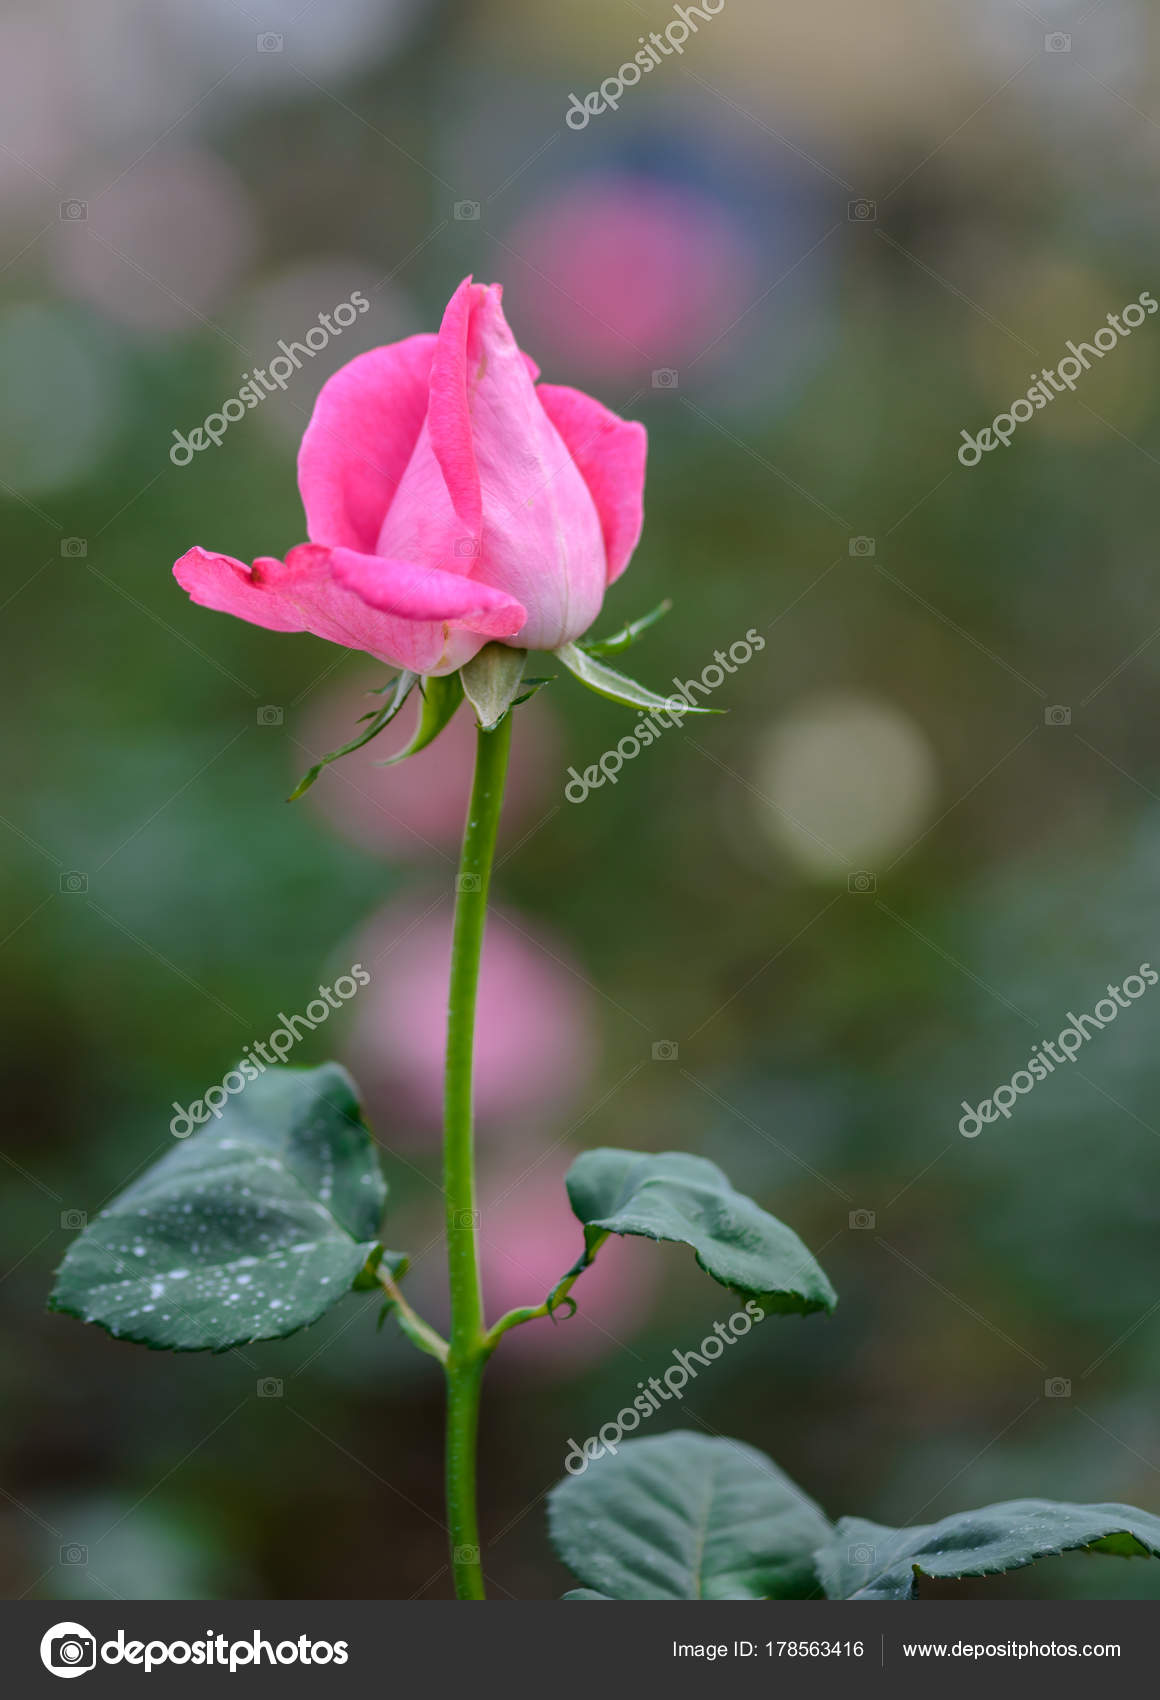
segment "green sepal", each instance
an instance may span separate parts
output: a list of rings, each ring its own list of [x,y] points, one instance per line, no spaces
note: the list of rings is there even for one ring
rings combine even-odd
[[[662,697],[606,666],[576,644],[565,644],[553,653],[586,686],[598,694],[622,705],[645,711],[664,711],[679,717],[689,714],[710,714],[722,711],[686,703],[680,696]]]
[[[601,657],[620,653],[634,645],[649,629],[671,611],[674,603],[667,597],[651,611],[621,628],[616,632],[603,639],[579,639],[576,646],[589,655]]]
[[[396,765],[428,747],[449,723],[463,699],[463,688],[458,674],[424,677],[420,686],[423,705],[418,726],[410,743],[402,751],[374,765],[385,767]]]
[[[305,774],[287,800],[292,801],[299,799],[314,783],[327,765],[362,748],[380,733],[397,715],[420,677],[417,673],[404,671],[385,686],[376,688],[374,694],[392,693],[382,707],[360,718],[367,723],[366,729],[347,745],[326,755]]]
[[[518,696],[527,659],[527,651],[493,641],[485,645],[459,672],[463,691],[475,712],[478,724],[484,731],[492,731],[500,724]]]

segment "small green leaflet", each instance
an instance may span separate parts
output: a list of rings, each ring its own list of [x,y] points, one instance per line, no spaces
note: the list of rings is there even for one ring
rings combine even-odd
[[[297,800],[312,786],[327,765],[362,748],[381,732],[397,715],[419,678],[418,674],[402,671],[394,681],[373,694],[390,693],[382,707],[363,717],[368,723],[363,731],[348,744],[324,757],[309,770],[290,795],[288,801]]]
[[[583,683],[598,694],[623,705],[646,711],[664,711],[677,715],[717,713],[721,711],[687,703],[681,696],[674,694],[669,697],[660,696],[608,667],[574,644],[565,644],[553,653]]]
[[[627,624],[609,637],[602,639],[580,639],[576,646],[590,656],[602,657],[620,653],[632,646],[657,622],[671,611],[673,604],[667,597],[659,605],[643,616]]]
[[[428,746],[447,726],[463,699],[463,687],[458,674],[426,677],[421,684],[422,710],[418,726],[412,739],[405,749],[375,765],[389,767],[413,756]]]
[[[817,1556],[819,1576],[829,1598],[884,1601],[917,1599],[919,1576],[944,1579],[990,1575],[1024,1567],[1044,1557],[1079,1549],[1122,1556],[1160,1556],[1160,1516],[1121,1504],[1082,1505],[1027,1498],[951,1515],[932,1525],[893,1529],[856,1518],[840,1519],[831,1538]]]
[[[804,1598],[819,1592],[812,1555],[833,1533],[822,1511],[762,1453],[737,1441],[679,1431],[622,1443],[617,1452],[593,1459],[584,1473],[565,1477],[549,1495],[549,1526],[554,1547],[586,1587],[567,1598],[718,1600]]]
[[[342,1068],[331,1063],[315,1069],[273,1068],[231,1099],[217,1119],[154,1164],[78,1235],[62,1263],[49,1307],[102,1326],[115,1336],[157,1349],[221,1351],[250,1341],[283,1337],[314,1322],[357,1285],[374,1285],[369,1275],[381,1258],[399,1274],[407,1259],[384,1251],[378,1237],[386,1191],[371,1137],[361,1119],[353,1084]]]
[[[581,1155],[567,1172],[566,1185],[573,1211],[585,1227],[585,1253],[575,1268],[581,1269],[591,1261],[601,1240],[610,1233],[635,1235],[690,1245],[701,1267],[723,1285],[740,1294],[757,1298],[767,1312],[832,1311],[837,1301],[832,1287],[810,1252],[793,1231],[746,1196],[735,1191],[722,1171],[705,1158],[675,1152],[646,1155],[601,1147]]]

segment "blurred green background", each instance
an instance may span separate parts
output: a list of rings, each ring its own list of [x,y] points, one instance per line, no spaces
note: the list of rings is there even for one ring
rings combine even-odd
[[[652,1427],[689,1426],[762,1446],[830,1511],[900,1524],[1023,1494],[1160,1506],[1157,992],[973,1141],[956,1122],[1079,1011],[1160,951],[1159,635],[1154,571],[1160,324],[1152,321],[971,471],[956,448],[1159,276],[1154,269],[1160,28],[1146,3],[735,1],[581,132],[563,115],[674,16],[659,0],[315,1],[7,4],[0,26],[0,430],[7,716],[2,941],[8,1114],[3,1155],[2,1592],[35,1597],[446,1597],[438,1378],[358,1296],[309,1333],[220,1358],[150,1355],[42,1308],[75,1225],[170,1145],[169,1118],[355,959],[375,982],[291,1059],[346,1058],[363,1079],[392,1192],[389,1243],[413,1250],[415,1294],[439,1312],[438,1157],[430,1120],[448,896],[466,776],[462,735],[393,774],[353,761],[293,807],[283,799],[313,756],[343,740],[384,671],[311,638],[274,635],[189,605],[169,568],[195,542],[248,560],[302,540],[293,453],[321,381],[361,349],[434,326],[462,275],[503,282],[510,323],[551,381],[575,383],[650,429],[645,540],[605,607],[604,631],[671,595],[677,607],[631,659],[647,684],[694,676],[753,628],[766,646],[714,693],[727,715],[669,734],[577,806],[563,785],[631,729],[630,716],[562,678],[520,714],[493,938],[480,1137],[490,1305],[536,1300],[579,1249],[559,1183],[571,1153],[595,1144],[700,1151],[804,1236],[841,1293],[835,1318],[773,1321],[712,1367]],[[566,1324],[539,1323],[490,1372],[482,1441],[483,1560],[496,1597],[554,1598],[567,1583],[546,1542],[543,1499],[566,1453],[734,1307],[677,1248],[634,1247]],[[356,288],[372,310],[190,466],[172,465],[170,443]],[[1154,1567],[1077,1558],[947,1593],[1157,1595]]]

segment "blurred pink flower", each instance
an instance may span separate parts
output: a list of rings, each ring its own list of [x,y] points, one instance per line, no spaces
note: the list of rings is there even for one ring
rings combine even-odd
[[[432,906],[408,897],[380,911],[350,949],[373,977],[355,1003],[346,1060],[370,1107],[370,1118],[388,1146],[411,1135],[429,1137],[440,1127],[453,901],[439,897]],[[546,1117],[572,1099],[590,1071],[595,1046],[586,988],[568,968],[563,947],[553,939],[541,947],[525,923],[498,910],[490,916],[483,950],[476,1031],[475,1096],[480,1126],[519,1136],[521,1119]]]
[[[601,610],[606,587],[625,570],[642,530],[646,433],[576,389],[535,383],[539,370],[521,353],[503,314],[500,286],[477,285],[468,277],[447,306],[438,335],[420,335],[361,354],[331,377],[320,394],[300,448],[297,473],[311,541],[292,548],[284,561],[262,556],[251,565],[195,546],[176,563],[174,574],[195,602],[279,632],[307,632],[425,675],[450,674],[468,662],[490,639],[551,651],[583,635]]]
[[[214,313],[250,261],[255,244],[254,222],[247,197],[231,170],[213,154],[187,151],[143,161],[87,205],[85,217],[62,222],[52,254],[60,286],[132,330],[149,334],[201,331],[205,315]]]
[[[402,749],[411,736],[420,711],[417,696],[371,744],[323,770],[305,799],[336,831],[363,848],[396,858],[435,860],[457,848],[462,836],[475,756],[476,728],[470,712],[462,707],[433,745],[392,769],[374,765]],[[501,845],[530,822],[550,772],[560,772],[556,722],[544,692],[521,708],[514,733],[517,756],[511,763],[500,832]],[[382,669],[362,668],[323,697],[295,732],[293,779],[326,752],[344,746],[356,733],[360,716],[383,699],[366,694],[383,683]]]
[[[645,366],[677,366],[704,353],[754,300],[757,256],[739,223],[705,195],[629,174],[585,179],[553,192],[551,201],[534,206],[511,233],[511,245],[525,262],[510,287],[524,321],[550,347],[595,376],[639,375]]]

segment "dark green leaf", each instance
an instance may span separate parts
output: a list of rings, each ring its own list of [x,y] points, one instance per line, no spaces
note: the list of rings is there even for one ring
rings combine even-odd
[[[220,1351],[249,1341],[286,1336],[318,1319],[352,1289],[362,1272],[384,1255],[378,1237],[386,1190],[351,1081],[337,1064],[313,1069],[273,1068],[226,1102],[220,1117],[167,1154],[94,1219],[69,1247],[49,1307],[98,1324],[115,1336],[157,1348]],[[388,1266],[398,1270],[406,1260],[387,1252]]]
[[[623,705],[647,711],[664,711],[677,715],[716,713],[721,711],[690,704],[674,693],[671,697],[660,696],[608,667],[574,644],[566,644],[553,653],[583,683],[598,694]]]
[[[463,699],[463,687],[458,673],[444,676],[427,677],[422,681],[421,690],[423,704],[419,724],[411,741],[404,750],[376,765],[385,766],[394,765],[418,753],[429,745],[447,726]]]
[[[653,1438],[625,1441],[616,1454],[595,1458],[584,1473],[564,1478],[549,1497],[550,1531],[558,1553],[588,1588],[615,1599],[719,1600],[804,1598],[818,1589],[812,1554],[833,1533],[821,1510],[763,1454],[739,1442],[680,1431]]]
[[[327,755],[310,769],[290,795],[288,801],[297,800],[310,788],[327,765],[363,747],[381,732],[396,716],[420,676],[411,672],[403,672],[386,686],[378,688],[374,694],[391,692],[384,706],[361,718],[368,723],[364,731],[347,745]]]
[[[806,1313],[834,1308],[837,1296],[811,1254],[792,1230],[734,1189],[722,1171],[706,1159],[682,1153],[639,1154],[604,1147],[582,1154],[570,1169],[565,1181],[573,1210],[585,1227],[585,1255],[576,1267],[583,1268],[607,1233],[638,1235],[692,1246],[700,1267],[732,1291],[757,1298],[766,1311]]]
[[[581,639],[576,646],[589,655],[601,657],[620,653],[635,644],[645,632],[671,611],[673,604],[667,597],[659,605],[643,616],[627,624],[609,637],[602,639]]]
[[[485,730],[492,731],[501,722],[517,697],[527,660],[527,651],[493,641],[485,646],[459,671],[463,691],[475,712],[478,724]]]
[[[843,1518],[817,1556],[818,1574],[828,1597],[837,1599],[906,1600],[917,1599],[919,1575],[942,1579],[991,1575],[1023,1567],[1041,1558],[1076,1549],[1126,1556],[1160,1556],[1160,1517],[1129,1506],[1114,1504],[1080,1505],[1027,1498],[949,1516],[931,1525],[894,1530],[858,1518]]]

